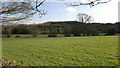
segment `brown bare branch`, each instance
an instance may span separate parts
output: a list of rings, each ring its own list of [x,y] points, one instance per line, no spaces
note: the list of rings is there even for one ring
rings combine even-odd
[[[83,3],[79,2],[75,3],[77,2],[71,3],[64,3],[68,6],[76,6],[85,5],[89,5],[90,7],[100,4],[102,4],[110,2],[112,0],[109,0],[105,2],[100,2],[101,0],[90,1],[90,0],[89,1],[88,3]]]
[[[41,16],[46,14],[46,12],[38,9],[45,1],[46,0],[41,1],[38,5],[38,0],[36,0],[36,11],[39,12],[40,18]]]

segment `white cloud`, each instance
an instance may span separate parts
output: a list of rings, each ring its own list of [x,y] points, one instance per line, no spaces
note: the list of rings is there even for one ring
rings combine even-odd
[[[78,0],[82,3],[85,3],[89,1],[90,0]]]
[[[66,11],[71,12],[76,12],[77,10],[76,9],[72,7],[69,7],[65,9]]]
[[[6,17],[10,18],[15,18],[17,16],[13,15],[10,15]]]
[[[111,1],[105,4],[100,4],[96,6],[92,7],[90,13],[92,17],[93,15],[93,17],[95,20],[96,21],[103,23],[114,23],[118,21],[118,1],[116,0],[111,0]]]

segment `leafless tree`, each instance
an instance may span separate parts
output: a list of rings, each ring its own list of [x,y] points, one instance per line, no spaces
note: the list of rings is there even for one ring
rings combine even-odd
[[[38,12],[39,12],[40,17],[43,15],[45,15],[45,12],[41,10],[39,10],[39,8],[45,1],[46,0],[41,1],[43,0],[39,1],[36,0],[36,2],[29,1],[27,2],[2,2],[2,9],[0,9],[0,20],[2,23],[6,22],[17,21],[29,18],[31,17]],[[34,3],[37,5],[32,4]]]
[[[91,0],[93,1],[89,0],[87,1],[89,2],[83,3],[82,4],[81,0],[78,2],[70,3],[66,3],[66,5],[71,6],[76,6],[85,5],[89,5],[90,7],[98,5],[98,4],[102,4],[110,2],[112,0],[108,0],[103,2],[103,0],[93,0],[95,1]]]
[[[77,16],[77,18],[78,22],[85,23],[90,23],[94,20],[93,17],[83,13],[79,13]]]

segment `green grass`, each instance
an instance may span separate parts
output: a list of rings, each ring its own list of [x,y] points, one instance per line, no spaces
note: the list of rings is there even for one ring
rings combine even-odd
[[[3,57],[4,55],[7,59],[17,61],[17,62],[19,65],[32,66],[68,66],[110,66],[117,65],[118,63],[118,37],[116,36],[92,36],[90,37],[64,37],[46,38],[3,38]]]

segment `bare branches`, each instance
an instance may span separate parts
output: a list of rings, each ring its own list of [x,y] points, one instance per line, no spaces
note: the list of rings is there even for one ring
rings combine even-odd
[[[77,16],[77,20],[82,23],[90,23],[94,20],[93,17],[83,13],[79,13]]]
[[[38,0],[36,0],[36,11],[39,12],[40,17],[43,17],[41,16],[46,14],[47,13],[43,10],[44,11],[37,9],[42,5],[44,5],[42,4],[46,1],[44,0],[39,3],[38,4]]]
[[[35,1],[37,2],[30,2],[32,1],[27,2],[29,1],[25,2],[3,2],[2,5],[2,9],[0,11],[0,21],[2,21],[2,23],[5,22],[9,22],[18,21],[30,18],[31,17],[38,12],[41,18],[43,14],[44,15],[47,13],[43,10],[39,10],[39,8],[45,1],[46,0],[41,1],[41,0],[40,1],[39,3],[38,0]]]
[[[71,3],[65,3],[66,5],[71,6],[76,6],[85,5],[89,5],[90,7],[100,4],[102,4],[110,2],[112,0],[104,1],[106,2],[101,2],[101,0],[90,1],[90,0],[89,1],[88,3],[77,2]]]
[[[40,6],[46,1],[44,0],[38,4],[38,0],[36,2],[36,9]]]
[[[105,2],[98,2],[92,6],[94,6],[100,4],[102,4],[110,2],[112,0],[109,0]]]
[[[1,10],[0,14],[13,14],[22,13],[27,11],[31,11],[35,9],[34,8],[30,3],[22,2],[9,2],[7,3],[2,3],[5,5],[2,5],[2,12]],[[6,5],[7,5],[7,6],[6,7]]]
[[[2,8],[0,14],[0,21],[2,21],[2,23],[10,22],[17,21],[18,21],[29,18],[35,14],[36,14],[36,10],[35,12],[33,5],[32,6],[31,2],[6,2],[2,3]]]

